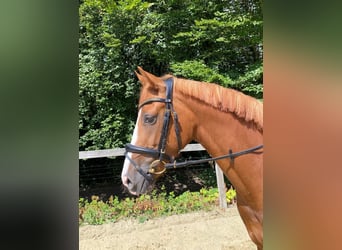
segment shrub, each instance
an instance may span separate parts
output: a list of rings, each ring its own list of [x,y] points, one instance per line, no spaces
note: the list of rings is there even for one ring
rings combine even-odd
[[[158,194],[155,191],[147,195],[142,195],[137,198],[126,198],[120,202],[117,196],[111,196],[107,202],[99,200],[97,196],[93,196],[91,202],[81,197],[79,200],[79,213],[80,215],[79,224],[91,224],[96,225],[111,222],[115,222],[121,219],[128,218],[135,218],[142,223],[151,218],[176,214],[188,213],[193,211],[204,210],[209,211],[218,205],[218,192],[217,188],[207,189],[203,188],[198,192],[191,192],[187,191],[177,197],[172,191],[168,194],[164,191]],[[236,194],[235,190],[231,188],[226,192],[227,202],[230,203],[235,199]]]

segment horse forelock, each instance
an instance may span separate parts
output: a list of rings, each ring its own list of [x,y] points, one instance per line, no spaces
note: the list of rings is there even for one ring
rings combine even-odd
[[[263,103],[254,98],[232,89],[225,88],[221,86],[214,84],[183,79],[177,78],[177,91],[179,91],[185,95],[193,99],[197,100],[223,112],[229,112],[233,113],[238,117],[245,120],[247,122],[251,122],[255,124],[258,130],[263,131]]]

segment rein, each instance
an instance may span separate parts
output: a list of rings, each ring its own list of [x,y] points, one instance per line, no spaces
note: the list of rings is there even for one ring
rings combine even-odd
[[[183,162],[176,163],[176,161],[173,162],[175,163],[169,163],[165,164],[165,168],[168,169],[178,168],[185,167],[191,165],[209,162],[212,161],[216,161],[221,159],[230,158],[231,162],[232,161],[237,157],[242,155],[251,153],[259,149],[263,148],[263,145],[259,145],[245,150],[233,153],[232,150],[229,150],[229,154],[217,157],[210,158],[198,160],[192,160],[188,161],[186,160]]]
[[[175,132],[177,139],[178,149],[180,152],[182,145],[179,126],[178,116],[173,107],[172,99],[173,89],[173,79],[172,77],[165,80],[164,82],[166,86],[166,98],[154,98],[148,99],[143,102],[139,105],[139,109],[146,105],[156,102],[160,102],[165,103],[165,109],[163,125],[161,133],[160,141],[157,149],[150,148],[137,146],[132,144],[128,143],[125,148],[126,149],[125,156],[132,164],[135,168],[147,181],[152,182],[153,180],[153,175],[160,175],[164,173],[167,169],[171,169],[185,167],[191,165],[213,161],[228,158],[232,161],[237,157],[243,155],[251,153],[262,148],[263,148],[263,144],[241,151],[233,153],[231,149],[229,150],[229,154],[217,157],[198,160],[191,160],[177,163],[176,160],[172,163],[166,163],[166,161],[171,161],[173,158],[166,154],[166,148],[167,138],[169,130],[170,118],[172,117],[174,122]],[[152,157],[158,160],[153,161],[149,167],[148,172],[144,172],[142,168],[128,155],[129,152],[133,153],[150,155]]]

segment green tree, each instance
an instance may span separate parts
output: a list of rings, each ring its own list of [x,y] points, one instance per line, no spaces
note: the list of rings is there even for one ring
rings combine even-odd
[[[139,88],[134,72],[139,65],[151,72],[158,75],[171,72],[178,76],[198,80],[212,82],[236,89],[261,99],[263,93],[262,82],[262,10],[261,2],[254,0],[236,1],[172,0],[147,2],[140,0],[115,1],[107,0],[85,0],[80,2],[79,71],[79,113],[80,149],[97,149],[121,147],[130,139],[136,115],[136,104],[138,96]]]
[[[134,39],[135,30],[143,18],[150,4],[139,0],[125,1],[85,0],[80,6],[80,31],[79,46],[80,50],[79,59],[79,113],[80,149],[99,149],[116,147],[121,146],[130,139],[128,131],[131,131],[135,114],[135,101],[137,97],[138,85],[134,77],[134,71],[140,62],[133,62],[139,58],[134,52],[134,48],[129,42]]]

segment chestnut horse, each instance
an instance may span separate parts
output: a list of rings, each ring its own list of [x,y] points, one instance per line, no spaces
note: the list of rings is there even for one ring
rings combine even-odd
[[[138,116],[131,143],[126,146],[126,157],[121,176],[123,184],[132,194],[137,195],[150,191],[155,181],[166,170],[165,166],[176,164],[175,159],[178,155],[180,150],[190,142],[194,140],[200,143],[212,157],[218,157],[226,154],[252,148],[263,143],[263,104],[256,99],[234,90],[225,88],[214,84],[182,79],[169,75],[158,77],[145,71],[141,67],[136,74],[142,85],[140,96]],[[218,160],[217,163],[235,188],[237,193],[237,206],[241,217],[253,242],[257,245],[258,249],[263,249],[263,150],[257,149],[234,157],[230,157]]]

